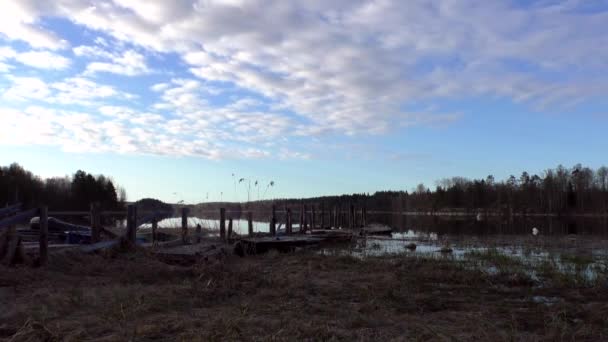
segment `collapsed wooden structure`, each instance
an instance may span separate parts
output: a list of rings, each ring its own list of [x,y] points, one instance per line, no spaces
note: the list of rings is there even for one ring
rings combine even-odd
[[[19,204],[0,209],[0,262],[6,265],[21,263],[36,265],[45,265],[48,261],[49,250],[75,249],[85,253],[90,253],[117,247],[131,249],[137,246],[151,250],[154,255],[168,262],[175,263],[185,263],[221,257],[233,252],[241,256],[252,254],[264,253],[270,250],[291,251],[298,248],[329,243],[348,242],[360,235],[390,234],[391,230],[388,226],[366,224],[366,212],[363,207],[360,211],[360,219],[357,223],[355,208],[351,205],[346,215],[337,211],[329,212],[329,220],[325,221],[324,211],[320,211],[320,221],[316,220],[315,209],[312,205],[310,212],[304,205],[300,211],[298,226],[295,228],[291,208],[285,208],[285,229],[280,229],[283,223],[278,224],[276,207],[272,207],[271,216],[269,220],[269,231],[265,233],[254,231],[252,212],[247,212],[247,233],[244,237],[233,231],[233,219],[228,217],[224,207],[219,210],[219,226],[218,237],[203,233],[200,224],[193,235],[189,233],[188,221],[189,209],[183,207],[181,211],[181,228],[173,240],[163,241],[159,240],[158,223],[162,216],[156,212],[143,212],[138,217],[137,206],[129,205],[126,211],[102,212],[98,205],[92,204],[90,212],[50,212],[44,207],[22,211]],[[51,222],[65,229],[73,229],[88,236],[87,244],[79,245],[57,242],[62,233],[54,231],[49,232],[49,215],[73,215],[88,216],[90,220],[90,228],[66,223],[61,226],[61,221],[53,218]],[[101,215],[117,215],[126,216],[126,231],[122,234],[118,234],[102,226]],[[16,230],[15,225],[26,222],[37,216],[35,223],[36,230]],[[150,223],[151,233],[148,239],[137,236],[137,229],[144,223]],[[49,238],[56,243],[49,244]],[[102,235],[107,239],[102,241]]]

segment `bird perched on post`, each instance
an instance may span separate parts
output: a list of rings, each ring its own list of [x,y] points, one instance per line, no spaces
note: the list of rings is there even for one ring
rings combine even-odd
[[[539,233],[539,231],[535,226],[532,230],[532,234],[535,236],[537,236]]]

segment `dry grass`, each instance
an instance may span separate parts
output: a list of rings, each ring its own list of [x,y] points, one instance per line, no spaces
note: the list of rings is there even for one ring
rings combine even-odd
[[[396,256],[361,259],[347,256],[324,256],[309,252],[268,255],[243,259],[232,257],[225,260],[184,267],[164,264],[142,251],[132,253],[108,253],[104,255],[54,255],[47,269],[0,268],[0,341],[78,341],[85,340],[108,341],[152,341],[175,340],[188,341],[229,340],[392,340],[601,340],[607,337],[608,290],[605,286],[546,288],[523,282],[515,282],[503,275],[491,276],[452,261]],[[538,296],[558,297],[551,305],[532,300]]]

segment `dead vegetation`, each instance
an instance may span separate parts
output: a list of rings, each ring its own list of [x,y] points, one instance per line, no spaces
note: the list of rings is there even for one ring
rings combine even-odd
[[[64,254],[52,255],[48,267],[33,269],[29,267],[0,268],[0,340],[9,341],[126,341],[201,340],[465,340],[604,340],[608,334],[608,324],[604,321],[608,311],[608,287],[599,285],[582,287],[575,284],[554,288],[514,279],[502,273],[491,275],[450,260],[395,256],[364,258],[322,255],[309,251],[286,254],[270,253],[266,255],[246,258],[230,257],[221,261],[206,262],[187,267],[168,265],[141,250],[133,253],[108,252],[102,255]]]

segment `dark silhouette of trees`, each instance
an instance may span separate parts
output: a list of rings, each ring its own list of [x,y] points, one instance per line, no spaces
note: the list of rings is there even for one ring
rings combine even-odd
[[[347,210],[347,206],[351,203],[358,207],[364,206],[370,211],[450,212],[489,212],[507,215],[511,213],[565,214],[584,213],[608,214],[608,167],[601,167],[596,171],[578,164],[569,169],[560,165],[554,169],[547,169],[541,174],[531,174],[525,171],[518,177],[512,175],[500,182],[491,174],[484,179],[469,179],[462,177],[455,177],[439,180],[433,191],[420,183],[412,192],[400,191],[379,191],[373,194],[359,194],[321,197],[305,199],[287,199],[274,201],[278,209],[285,207],[298,208],[302,203],[313,204],[328,210],[338,207]],[[201,209],[214,211],[224,206],[235,212],[250,210],[269,212],[273,201],[259,201],[247,204],[231,203],[208,203],[197,206]]]
[[[117,188],[111,179],[102,175],[94,176],[79,169],[72,177],[56,177],[43,180],[39,177],[34,175],[17,164],[12,164],[7,167],[0,167],[0,204],[23,203],[25,207],[34,207],[45,203],[51,210],[89,210],[90,203],[97,202],[105,209],[120,209],[124,204],[117,194],[123,190]]]

